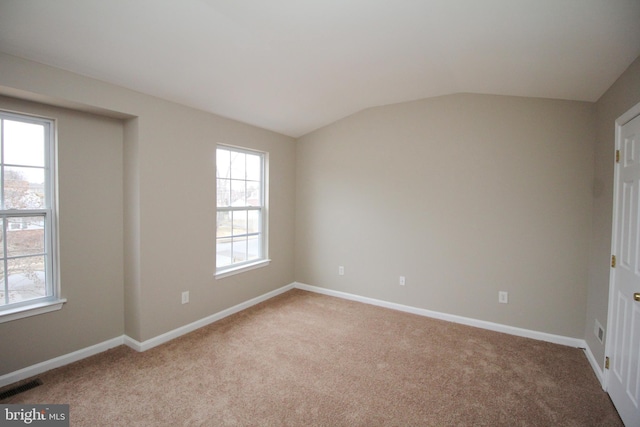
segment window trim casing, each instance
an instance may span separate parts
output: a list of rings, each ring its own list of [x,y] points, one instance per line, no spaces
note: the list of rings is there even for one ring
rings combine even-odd
[[[5,306],[0,306],[0,323],[6,322],[54,311],[59,310],[67,300],[61,297],[61,292],[59,270],[58,210],[57,205],[58,196],[57,173],[57,120],[53,118],[2,109],[0,115],[4,119],[43,125],[45,130],[45,168],[46,180],[45,202],[47,207],[42,209],[20,210],[16,212],[26,216],[44,213],[46,230],[45,235],[45,251],[48,259],[45,265],[45,275],[50,281],[46,283],[47,291],[50,295]]]
[[[262,212],[260,225],[261,245],[261,258],[256,260],[246,261],[242,263],[232,264],[222,267],[215,266],[214,278],[217,280],[237,274],[266,266],[270,264],[271,260],[268,253],[269,219],[269,184],[268,180],[269,174],[269,152],[228,144],[218,143],[215,150],[222,149],[260,156],[262,160],[261,181],[261,191],[262,201],[260,211]],[[216,157],[216,190],[215,217],[217,226],[217,213],[221,210],[217,205],[217,155]],[[245,207],[237,208],[230,207],[222,209],[223,211],[244,210],[252,210]],[[217,253],[217,233],[215,237],[216,255]]]

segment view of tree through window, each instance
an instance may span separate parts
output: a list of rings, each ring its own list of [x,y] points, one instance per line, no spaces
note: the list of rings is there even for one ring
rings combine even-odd
[[[263,220],[264,216],[264,157],[262,153],[221,146],[219,146],[216,153],[217,203],[216,265],[218,270],[253,262],[264,258]]]
[[[50,240],[48,222],[51,216],[47,177],[50,122],[26,117],[22,118],[2,113],[0,119],[0,308],[27,301],[51,296],[53,291],[50,281],[49,252],[47,248]]]

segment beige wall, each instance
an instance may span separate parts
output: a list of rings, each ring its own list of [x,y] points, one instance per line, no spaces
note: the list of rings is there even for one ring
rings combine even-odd
[[[120,193],[120,215],[93,225],[101,228],[114,221],[121,238],[119,256],[125,266],[115,269],[120,293],[119,308],[110,312],[120,327],[109,327],[110,323],[71,328],[49,321],[57,316],[70,316],[68,306],[81,305],[85,311],[110,311],[82,293],[77,296],[68,295],[63,283],[63,293],[70,300],[60,312],[16,321],[0,325],[2,340],[19,342],[23,330],[45,329],[49,337],[43,346],[33,344],[18,352],[10,351],[3,355],[0,375],[125,334],[142,342],[293,282],[294,278],[294,252],[295,142],[292,138],[47,66],[0,53],[0,94],[94,112],[119,118],[120,152],[120,174],[113,180],[99,179],[101,186],[117,182]],[[269,152],[270,168],[270,266],[219,280],[214,279],[215,261],[215,148],[217,143],[239,145]],[[190,290],[190,304],[181,305],[181,291]],[[94,222],[88,215],[81,222]],[[20,357],[26,352],[30,353],[28,358]],[[77,266],[80,272],[88,267]],[[100,150],[96,148],[95,155],[100,156]],[[63,247],[63,257],[69,257]]]
[[[0,324],[0,375],[123,335],[144,341],[294,281],[463,316],[586,340],[601,363],[605,353],[591,332],[596,318],[606,327],[613,171],[613,121],[640,100],[640,63],[638,59],[597,104],[483,95],[454,95],[365,110],[303,137],[297,142],[287,137],[68,72],[0,53],[0,94],[81,110],[75,111],[0,97],[0,107],[56,117],[60,127],[60,184],[62,293],[70,301],[58,312]],[[221,142],[270,152],[270,254],[273,262],[267,267],[216,281],[213,277],[215,254],[214,232],[215,144]],[[497,290],[509,291],[510,304],[497,304]],[[190,290],[191,304],[180,305],[180,292]],[[337,265],[345,265],[346,276],[337,276]],[[407,286],[399,287],[398,275],[407,276]]]
[[[157,101],[150,121],[145,115],[138,120],[139,134],[139,161],[137,169],[139,174],[140,230],[140,333],[132,338],[142,341],[192,322],[293,282],[295,144],[293,139],[184,107]],[[215,152],[217,143],[236,145],[269,152],[269,255],[272,260],[270,266],[218,280],[214,280],[215,260]],[[181,305],[181,291],[190,290],[190,304]]]
[[[60,275],[62,296],[69,301],[58,311],[0,324],[0,375],[122,335],[124,321],[123,292],[123,224],[123,179],[123,123],[119,120],[7,98],[0,96],[0,109],[33,114],[56,119],[58,136],[58,164]]]
[[[296,239],[296,280],[308,284],[417,307],[565,336],[583,338],[592,197],[594,125],[594,105],[588,103],[509,97],[463,94],[368,109],[300,138],[297,148]],[[498,304],[498,290],[509,291],[509,305]],[[398,286],[398,276],[406,276],[406,287]],[[345,276],[337,276],[339,265],[345,266]]]
[[[123,252],[124,256],[124,291],[125,301],[124,323],[125,327],[124,334],[130,337],[139,337],[141,328],[141,314],[138,309],[141,304],[140,285],[141,281],[140,275],[140,178],[137,166],[139,162],[138,147],[138,118],[125,120],[124,127],[124,168],[123,176],[125,185],[124,190],[124,244]]]
[[[596,338],[593,332],[596,319],[606,330],[607,323],[611,245],[614,171],[615,129],[615,120],[635,105],[640,102],[640,56],[629,67],[596,103],[596,119],[595,172],[593,210],[592,246],[589,270],[587,315],[584,336],[601,368],[603,367],[605,354],[604,347]]]

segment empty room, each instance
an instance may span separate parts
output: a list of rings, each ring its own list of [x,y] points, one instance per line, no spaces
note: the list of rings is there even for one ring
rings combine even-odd
[[[272,1],[194,0],[0,0],[0,425],[14,425],[463,426],[640,426],[640,0],[276,0]]]

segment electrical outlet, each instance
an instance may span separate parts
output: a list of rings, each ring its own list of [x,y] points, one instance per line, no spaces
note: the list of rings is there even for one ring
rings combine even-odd
[[[400,276],[399,279],[399,285],[401,286],[405,286],[406,282],[405,276]]]
[[[604,329],[597,319],[595,320],[594,331],[594,335],[596,336],[600,343],[604,344]]]
[[[343,275],[345,274],[344,267],[345,266],[339,266],[338,269],[338,274],[342,276]]]
[[[189,291],[186,291],[182,292],[182,298],[181,300],[182,304],[190,303],[189,302]]]
[[[508,302],[508,292],[504,291],[499,291],[498,294],[498,299],[499,303],[507,304]]]

